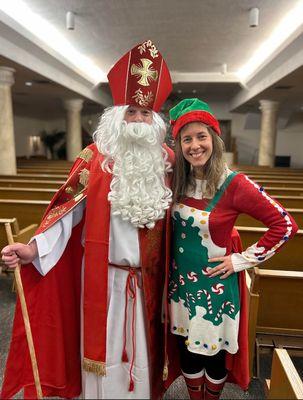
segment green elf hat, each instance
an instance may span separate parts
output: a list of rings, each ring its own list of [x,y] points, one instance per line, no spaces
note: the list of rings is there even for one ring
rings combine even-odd
[[[219,135],[221,135],[219,123],[215,116],[213,114],[208,104],[196,98],[191,98],[189,99],[185,99],[180,102],[169,111],[170,118],[170,122],[172,126],[172,133],[174,138],[176,138],[181,128],[185,125],[191,122],[201,122],[213,128],[215,132]]]

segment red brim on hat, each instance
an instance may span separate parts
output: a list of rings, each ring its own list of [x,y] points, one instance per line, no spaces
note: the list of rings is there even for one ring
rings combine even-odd
[[[175,121],[171,121],[172,126],[173,124],[172,133],[174,138],[176,138],[181,128],[187,124],[193,122],[199,122],[203,123],[208,126],[212,127],[216,133],[220,136],[221,134],[219,123],[215,117],[214,119],[214,116],[207,112],[203,111],[193,111],[186,113],[181,116]]]

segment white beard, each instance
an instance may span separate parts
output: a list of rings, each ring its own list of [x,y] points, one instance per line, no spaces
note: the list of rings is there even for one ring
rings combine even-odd
[[[165,174],[170,168],[167,158],[167,153],[162,147],[165,130],[164,122],[157,114],[153,113],[153,124],[139,123],[126,123],[123,119],[127,107],[115,107],[106,111],[101,118],[100,123],[94,135],[94,139],[100,152],[106,156],[102,165],[103,169],[113,174],[108,197],[111,204],[111,209],[114,215],[121,215],[123,220],[128,220],[136,227],[142,227],[153,228],[156,221],[164,217],[166,208],[168,210],[172,197],[172,192],[165,184]],[[114,124],[112,118],[117,119]]]

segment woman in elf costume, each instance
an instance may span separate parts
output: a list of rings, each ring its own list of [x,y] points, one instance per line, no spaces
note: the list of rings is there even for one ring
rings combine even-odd
[[[176,162],[173,181],[174,201],[172,209],[173,232],[172,259],[168,288],[168,295],[171,333],[177,336],[181,367],[191,399],[218,399],[226,380],[237,383],[244,389],[248,387],[247,317],[243,297],[244,270],[254,266],[274,255],[288,239],[296,233],[297,226],[293,219],[280,204],[269,197],[263,189],[245,175],[229,170],[223,160],[223,142],[220,137],[219,123],[206,103],[195,98],[183,100],[169,111],[175,140]],[[243,251],[233,240],[234,224],[240,213],[245,213],[259,220],[270,229],[258,241]]]

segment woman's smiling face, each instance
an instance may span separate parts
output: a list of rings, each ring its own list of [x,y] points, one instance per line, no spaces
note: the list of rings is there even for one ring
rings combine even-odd
[[[181,147],[184,158],[188,161],[196,172],[201,171],[211,156],[212,155],[213,147],[212,137],[205,125],[199,122],[193,122],[188,124],[182,129],[180,133]]]

